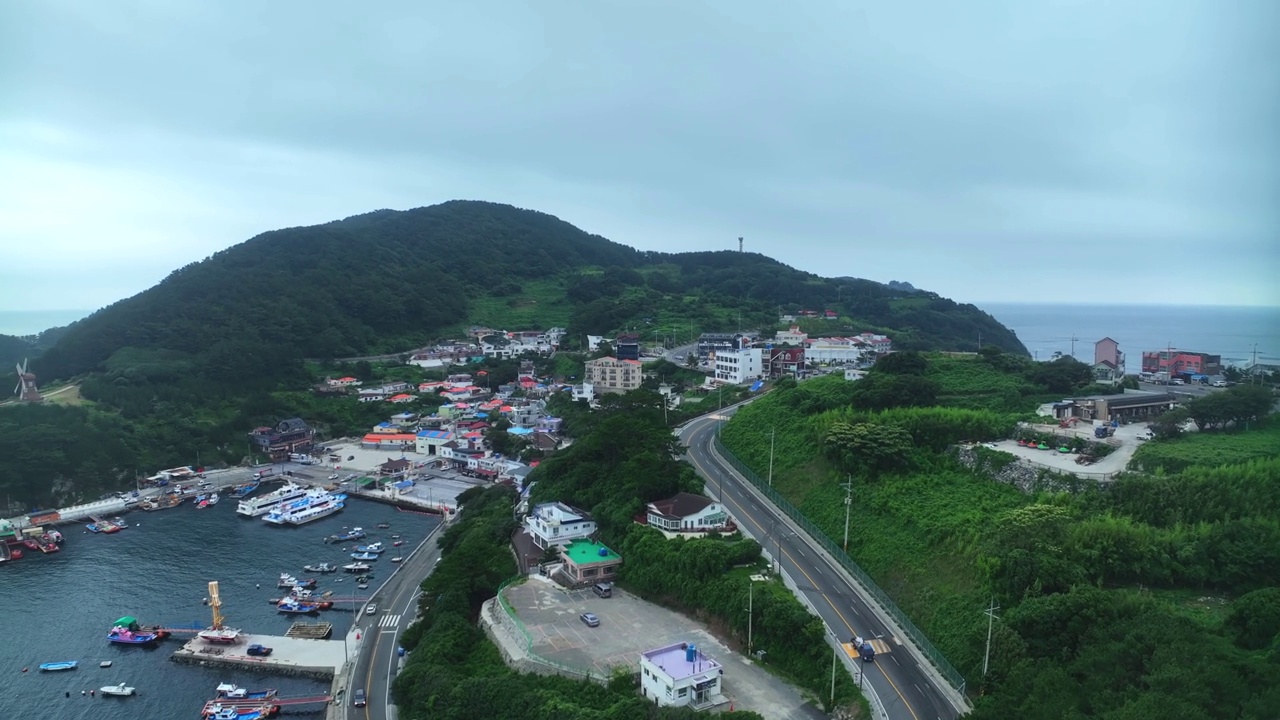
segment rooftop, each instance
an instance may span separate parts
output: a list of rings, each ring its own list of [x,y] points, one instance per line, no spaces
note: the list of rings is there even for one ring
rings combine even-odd
[[[622,559],[620,555],[600,543],[579,539],[573,541],[563,549],[564,555],[576,565],[581,565],[602,562],[616,562]]]
[[[695,658],[693,662],[686,660],[688,643],[679,643],[668,646],[643,652],[643,657],[671,677],[673,681],[678,681],[701,674],[709,674],[718,672],[722,666],[716,661],[695,648]]]
[[[681,492],[671,497],[650,503],[648,507],[652,511],[667,517],[682,518],[696,514],[715,502],[708,498],[691,493]]]

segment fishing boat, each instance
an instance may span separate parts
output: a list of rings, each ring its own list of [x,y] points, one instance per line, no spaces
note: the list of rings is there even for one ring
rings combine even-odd
[[[360,527],[354,527],[341,533],[329,536],[325,542],[342,542],[360,539],[367,537],[365,531]]]
[[[143,645],[155,642],[168,637],[169,632],[161,630],[153,630],[149,631],[142,627],[133,616],[125,616],[115,621],[106,638],[111,642],[118,644]]]
[[[195,498],[195,503],[199,506],[203,506],[206,502],[209,497],[205,494],[198,494]]]
[[[351,553],[350,556],[352,559],[364,561],[373,561],[379,559],[379,555],[372,553],[363,552],[365,553]]]
[[[219,644],[232,644],[238,641],[241,634],[240,630],[226,627],[223,623],[224,619],[221,613],[221,608],[219,584],[216,580],[208,583],[209,597],[209,602],[212,612],[212,623],[210,627],[197,633],[198,638],[210,643]]]
[[[390,524],[388,523],[379,523],[376,527],[380,529],[386,529],[390,528]]]
[[[72,670],[78,668],[78,661],[64,661],[60,662],[43,663],[37,667],[41,671],[57,671]]]
[[[207,704],[203,712],[203,717],[207,720],[258,720],[275,716],[279,711],[279,705],[264,705],[260,707],[245,707],[237,705],[224,705],[218,702]]]
[[[357,589],[359,589],[363,590],[368,588],[370,586],[366,583],[361,583],[357,585]]]
[[[104,696],[131,696],[135,694],[135,688],[128,686],[123,682],[117,685],[100,687],[99,693]]]
[[[351,563],[343,566],[343,571],[351,573],[358,573],[370,571],[371,566],[366,563]]]
[[[288,481],[284,486],[262,496],[242,500],[238,503],[236,513],[249,517],[257,517],[269,514],[284,504],[294,502],[304,497],[308,492],[307,488]]]
[[[398,563],[402,561],[403,557],[399,556],[395,556],[389,560],[393,563]]]
[[[278,611],[287,614],[307,614],[330,609],[334,604],[329,601],[318,601],[306,600],[294,597],[287,597],[281,599],[277,606]]]
[[[304,566],[304,570],[308,572],[313,572],[325,574],[336,572],[338,568],[335,566],[328,563],[321,563],[314,565],[308,565]]]
[[[405,544],[403,540],[397,540],[392,543],[393,547],[399,547]]]
[[[86,529],[90,532],[95,533],[106,533],[108,534],[118,532],[121,528],[114,523],[108,520],[97,518],[90,518],[94,520],[86,525]]]
[[[277,689],[271,689],[256,691],[249,691],[234,684],[230,683],[222,683],[217,686],[216,691],[218,698],[235,699],[263,699],[275,697],[277,693]]]
[[[102,661],[98,664],[100,668],[107,668],[112,667],[113,661],[108,660],[106,661]]]
[[[362,552],[378,554],[385,551],[384,543],[378,542],[367,545],[358,546],[354,549],[358,552]]]
[[[246,497],[256,491],[260,486],[260,481],[255,480],[250,482],[234,486],[230,492],[230,497],[237,499],[241,499]]]
[[[217,492],[213,492],[207,499],[208,505],[215,505],[219,502],[220,498],[219,494]]]
[[[317,583],[317,579],[311,578],[299,579],[287,573],[281,573],[278,582],[277,587],[281,588],[308,587],[315,587]]]

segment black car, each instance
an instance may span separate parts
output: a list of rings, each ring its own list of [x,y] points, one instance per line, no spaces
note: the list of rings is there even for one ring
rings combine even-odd
[[[366,706],[366,697],[364,689],[356,689],[353,695],[353,707],[362,707]]]

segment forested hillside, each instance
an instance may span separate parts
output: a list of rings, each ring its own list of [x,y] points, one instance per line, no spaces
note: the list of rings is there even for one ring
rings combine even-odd
[[[954,443],[1008,437],[1040,395],[1065,382],[1071,391],[1085,380],[1071,362],[1034,364],[996,354],[966,359],[903,355],[860,382],[825,377],[798,385],[787,383],[739,411],[723,432],[724,445],[760,474],[768,467],[773,446],[773,485],[831,537],[840,537],[844,521],[842,481],[853,480],[849,554],[885,589],[978,691],[973,718],[1209,718],[1262,720],[1280,716],[1280,448],[1271,419],[1174,438],[1150,441],[1144,451],[1159,473],[1122,475],[1107,487],[1080,481],[1074,493],[1025,492],[961,465],[947,450]],[[1000,609],[993,630],[989,673],[982,674],[988,625],[983,611],[993,599]],[[1006,466],[1011,456],[978,447],[977,456],[993,471]],[[912,391],[886,395],[881,389],[898,385]]]

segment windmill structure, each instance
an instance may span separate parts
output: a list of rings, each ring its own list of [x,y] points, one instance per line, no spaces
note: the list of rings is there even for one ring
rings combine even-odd
[[[36,377],[34,374],[27,371],[28,361],[24,358],[21,364],[16,364],[16,368],[18,377],[18,384],[15,388],[14,392],[18,397],[19,401],[24,402],[40,402],[42,399],[37,388]]]

